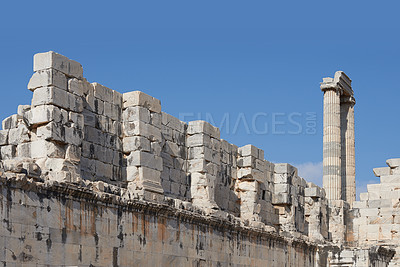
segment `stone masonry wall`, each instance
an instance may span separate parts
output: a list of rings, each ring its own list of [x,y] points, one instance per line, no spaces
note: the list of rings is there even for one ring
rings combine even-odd
[[[360,194],[360,201],[355,202],[352,210],[353,222],[352,232],[353,238],[359,246],[372,245],[376,244],[392,246],[396,248],[397,253],[390,266],[400,266],[399,248],[400,234],[400,159],[388,159],[386,162],[388,167],[376,168],[373,170],[375,175],[380,178],[380,184],[370,184],[367,186],[368,192]]]
[[[5,266],[105,266],[216,266],[291,266],[296,267],[327,266],[327,254],[316,246],[305,241],[281,237],[275,234],[239,226],[234,222],[223,222],[218,218],[197,214],[188,209],[178,209],[165,205],[135,201],[127,202],[115,195],[97,192],[95,187],[91,194],[87,189],[50,182],[33,184],[24,179],[2,179],[0,183],[1,196],[0,201],[0,215],[2,219],[0,230],[0,261]]]
[[[184,122],[163,112],[160,100],[139,91],[120,93],[97,83],[89,83],[83,76],[82,65],[52,51],[34,55],[34,73],[27,86],[33,93],[31,105],[20,105],[16,114],[5,119],[0,130],[0,175],[3,180],[3,226],[1,234],[4,260],[8,265],[34,257],[37,264],[69,265],[66,252],[60,252],[62,247],[77,253],[79,262],[70,263],[82,266],[129,266],[129,260],[154,267],[153,262],[168,262],[172,266],[207,266],[231,264],[235,266],[252,266],[256,263],[277,266],[287,262],[289,266],[325,266],[330,259],[323,246],[345,245],[349,205],[343,201],[328,203],[324,190],[298,176],[296,167],[284,163],[272,163],[265,159],[263,150],[251,145],[238,147],[220,138],[219,129],[204,121]],[[40,252],[46,255],[45,259],[28,252],[44,246],[43,237],[26,244],[23,236],[32,234],[33,226],[42,230],[38,236],[49,235],[52,227],[54,240],[47,236],[48,244]],[[9,214],[34,214],[39,223],[31,218],[25,223]],[[192,228],[192,244],[188,240],[180,241],[179,234],[187,235]],[[128,229],[128,225],[143,227],[141,233]],[[181,220],[180,216],[198,218],[194,221],[176,222]],[[51,259],[49,247],[57,248],[55,260]],[[49,215],[59,218],[59,223],[54,225]],[[18,229],[12,229],[11,225],[15,218]],[[141,219],[142,223],[133,221],[130,216]],[[10,186],[13,180],[20,186]],[[44,202],[57,206],[42,206]],[[144,234],[150,234],[149,239],[144,239]],[[123,242],[133,242],[130,247]],[[22,210],[16,209],[18,202]],[[144,247],[151,240],[151,246]],[[83,260],[87,252],[88,260]],[[174,242],[171,233],[175,233]],[[104,239],[98,239],[104,233]],[[147,212],[149,216],[140,215]]]
[[[137,91],[122,94],[97,83],[89,83],[83,76],[82,66],[77,62],[53,52],[34,55],[34,73],[27,86],[34,93],[31,105],[20,106],[17,114],[5,119],[0,134],[1,159],[7,171],[15,167],[18,161],[23,160],[26,166],[36,168],[36,179],[50,180],[80,184],[85,181],[98,181],[129,189],[131,197],[162,202],[165,197],[190,202],[208,212],[221,211],[241,218],[251,224],[269,225],[279,230],[312,237],[318,235],[328,239],[327,233],[317,233],[318,227],[309,232],[305,214],[305,190],[308,186],[305,180],[299,177],[295,168],[287,164],[274,164],[264,159],[264,151],[250,145],[239,148],[220,138],[219,129],[204,121],[183,122],[172,116],[161,111],[161,102],[145,93]],[[326,216],[328,207],[327,202],[321,201],[317,211]]]

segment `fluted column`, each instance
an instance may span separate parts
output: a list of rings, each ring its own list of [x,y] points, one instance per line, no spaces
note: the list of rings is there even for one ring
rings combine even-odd
[[[342,147],[341,151],[342,173],[342,188],[343,200],[346,200],[352,207],[352,204],[355,200],[356,196],[355,175],[355,144],[354,109],[355,101],[352,96],[341,96],[341,139]]]
[[[331,78],[326,78],[321,86],[321,90],[324,91],[324,105],[323,150],[323,186],[326,190],[327,198],[330,200],[338,200],[342,199],[341,180],[341,132],[340,125],[341,127],[340,112],[341,112],[340,105],[340,90],[331,84]]]

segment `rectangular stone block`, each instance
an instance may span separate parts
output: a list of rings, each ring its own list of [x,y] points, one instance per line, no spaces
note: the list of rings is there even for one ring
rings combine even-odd
[[[237,166],[240,167],[249,167],[256,168],[256,158],[251,156],[244,156],[246,157],[242,157],[238,158],[237,162]]]
[[[387,183],[398,183],[400,187],[400,175],[382,175],[381,177],[380,175],[380,180],[382,184]]]
[[[104,101],[101,100],[96,98],[92,95],[88,95],[86,96],[86,100],[84,103],[84,108],[94,113],[102,115],[104,112]]]
[[[31,108],[31,106],[29,105],[20,105],[18,106],[17,115],[18,119],[23,119],[25,113],[29,111]]]
[[[154,125],[147,124],[141,121],[136,121],[134,122],[124,122],[123,125],[123,132],[124,136],[139,136],[137,135],[143,136],[147,138],[151,141],[156,141],[161,142],[162,138],[161,137],[161,130],[153,126]]]
[[[159,183],[159,186],[161,186],[161,171],[160,171],[150,168],[142,166],[140,167],[139,168],[139,174],[140,180],[145,181],[151,181],[157,183]]]
[[[73,112],[69,112],[69,121],[72,122],[71,128],[72,127],[74,127],[78,129],[83,130],[84,126],[84,115],[79,113]]]
[[[119,109],[122,109],[123,99],[123,94],[120,93],[114,90],[113,93],[113,104],[119,107]]]
[[[57,87],[52,86],[50,87],[42,87],[35,90],[33,94],[32,102],[32,106],[36,107],[35,106],[52,104],[62,108],[68,109],[68,102],[69,104],[68,96],[68,92],[61,89]]]
[[[142,166],[161,171],[163,170],[163,167],[162,158],[153,154],[147,152],[141,151],[133,151],[135,152],[131,152],[127,159],[127,165],[130,166],[135,166],[139,167]]]
[[[161,148],[161,143],[157,141],[155,142],[151,142],[150,147],[150,151],[152,154],[159,155],[161,154],[162,146]]]
[[[209,135],[205,134],[195,134],[187,137],[187,146],[190,147],[204,146],[211,147],[211,138]]]
[[[14,145],[5,145],[7,146],[3,146],[0,148],[1,152],[1,159],[4,160],[11,159],[16,157],[16,146]]]
[[[185,133],[186,127],[187,129],[187,125],[186,123],[181,121],[177,118],[171,115],[164,112],[161,112],[162,120],[162,124],[168,127],[178,131],[181,133]]]
[[[0,146],[7,145],[8,143],[8,136],[9,130],[0,130]]]
[[[31,157],[35,159],[40,158],[47,158],[45,157],[54,158],[64,158],[65,156],[65,150],[64,146],[60,145],[56,145],[55,143],[49,141],[43,140],[39,140],[37,141],[31,142]]]
[[[86,95],[92,90],[93,90],[92,84],[91,84],[85,80],[84,80],[73,78],[69,79],[68,80],[68,86],[67,88],[69,92],[74,94],[78,96],[82,96]]]
[[[274,192],[275,194],[286,193],[290,193],[290,186],[287,184],[275,184],[274,187]]]
[[[17,145],[16,154],[17,157],[24,158],[24,157],[29,158],[31,157],[31,143],[22,143]]]
[[[33,75],[30,80],[28,84],[28,89],[32,91],[33,91],[38,88],[43,87],[54,86],[64,90],[67,90],[67,78],[64,73],[58,71],[54,69],[47,69],[43,70],[39,70],[35,73]]]
[[[128,153],[134,151],[145,151],[150,152],[150,142],[147,138],[140,136],[134,136],[130,137],[124,137],[123,140],[123,151],[124,153]]]
[[[150,111],[146,108],[139,106],[131,106],[133,107],[128,107],[124,109],[123,114],[123,121],[131,122],[138,121],[142,121],[146,123],[150,123]]]
[[[19,115],[15,114],[8,117],[2,121],[2,128],[3,130],[7,130],[12,129],[17,127],[18,123],[18,116]]]
[[[287,193],[282,193],[278,194],[273,194],[272,199],[272,203],[275,205],[279,205],[286,204],[284,205],[291,204],[291,195]]]
[[[141,106],[147,108],[151,111],[153,112],[160,113],[161,111],[161,101],[144,93],[140,91],[134,91],[132,92],[124,93],[123,96],[123,108],[126,108],[132,106]]]
[[[164,147],[164,152],[169,154],[174,157],[180,157],[181,155],[181,150],[179,146],[175,143],[170,141],[166,141]]]
[[[47,69],[52,68],[62,72],[68,76],[79,78],[83,78],[83,69],[80,63],[75,61],[71,60],[64,56],[56,53],[52,51],[44,53],[39,53],[34,55],[34,71],[44,70]]]
[[[65,142],[72,145],[79,146],[82,144],[83,138],[83,134],[82,130],[79,129],[74,127],[65,127]]]
[[[205,121],[201,121],[199,120],[197,121],[191,121],[188,123],[187,132],[189,135],[200,134],[206,134],[211,136],[211,137],[219,139],[220,137],[220,130],[216,127],[213,126],[209,123]]]
[[[63,117],[62,114],[61,110],[57,107],[53,105],[41,105],[43,106],[38,106],[31,109],[31,110],[26,113],[26,117],[30,125],[34,125],[45,124],[49,122],[62,122]]]
[[[65,128],[61,123],[51,122],[47,124],[42,126],[37,127],[37,129],[36,134],[39,139],[43,139],[51,141],[57,141],[63,143],[65,143]]]
[[[306,197],[320,197],[322,196],[321,189],[321,188],[314,186],[316,187],[306,188],[304,189],[304,193]]]
[[[387,165],[391,168],[396,168],[400,167],[400,158],[392,158],[394,159],[389,159],[386,161]]]
[[[12,145],[17,145],[21,143],[29,142],[30,140],[29,129],[24,125],[26,124],[19,124],[17,128],[11,129],[9,131],[8,139],[8,143]]]
[[[297,176],[297,168],[287,163],[275,163],[274,166],[274,172],[277,173],[283,173],[294,174],[292,175]]]
[[[85,140],[86,140],[93,143],[104,146],[105,144],[105,137],[102,131],[99,130],[95,128],[88,126],[86,127],[85,128]]]
[[[260,158],[260,156],[264,153],[260,152],[263,151],[254,146],[249,144],[242,147],[239,147],[238,152],[242,157],[251,156],[255,157],[256,158]],[[263,157],[262,158],[263,160]]]
[[[113,91],[113,90],[109,88],[98,83],[94,82],[92,85],[94,89],[94,94],[95,98],[97,98],[105,102],[109,103],[113,103],[114,96]]]
[[[76,162],[76,163],[80,162],[81,156],[81,147],[80,147],[73,145],[68,145],[66,150],[66,154],[65,159],[66,159],[72,162]]]
[[[378,177],[386,175],[390,175],[391,173],[390,167],[383,167],[381,168],[374,168],[373,171],[376,177]]]
[[[237,174],[238,179],[254,179],[258,181],[263,182],[265,181],[265,174],[262,172],[258,170],[247,167],[246,168],[242,168],[238,169]]]

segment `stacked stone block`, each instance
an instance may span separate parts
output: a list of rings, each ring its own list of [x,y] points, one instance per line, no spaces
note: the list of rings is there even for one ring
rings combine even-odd
[[[34,159],[41,168],[43,173],[47,179],[70,182],[80,182],[80,160],[82,149],[82,141],[84,133],[84,119],[81,113],[83,109],[83,93],[70,85],[72,80],[81,80],[83,71],[82,66],[77,62],[53,52],[44,53],[36,54],[34,58],[34,70],[35,72],[29,82],[28,87],[33,93],[31,108],[27,107],[22,108],[22,116],[29,129],[31,137],[30,144],[25,146],[25,150],[30,152],[30,157]]]
[[[5,161],[23,157],[31,160],[32,164],[22,163],[34,174],[42,173],[43,178],[67,182],[76,182],[112,184],[108,186],[99,186],[96,190],[104,191],[111,186],[124,193],[124,198],[139,197],[146,200],[163,202],[164,196],[185,201],[176,201],[186,206],[190,202],[205,212],[216,211],[219,217],[233,215],[252,225],[270,225],[294,233],[308,234],[307,224],[311,224],[308,235],[314,239],[327,239],[327,211],[325,195],[318,187],[308,185],[297,174],[297,169],[287,164],[273,164],[264,159],[264,152],[250,144],[240,148],[220,138],[219,129],[204,121],[194,121],[187,124],[170,115],[161,112],[161,105],[159,100],[139,91],[122,94],[97,83],[90,83],[82,77],[82,67],[77,63],[53,52],[35,55],[35,72],[28,86],[34,93],[31,106],[19,106],[18,113],[3,121],[3,129],[0,133],[0,151],[3,167],[14,173],[21,172],[20,163]],[[305,196],[308,204],[305,217]],[[315,220],[319,220],[323,223],[317,226]]]
[[[240,217],[240,201],[237,194],[236,190],[238,181],[237,178],[237,167],[238,147],[230,143],[225,140],[221,139],[221,145],[220,158],[221,162],[219,171],[217,176],[216,185],[215,196],[215,200],[217,204],[221,210],[226,211],[236,216]]]
[[[84,88],[84,108],[83,112],[85,128],[85,133],[83,143],[83,151],[81,160],[82,166],[81,174],[84,179],[95,181],[100,180],[118,185],[122,185],[123,179],[122,167],[123,161],[123,156],[121,152],[122,146],[121,118],[122,102],[122,94],[119,93],[98,83],[94,83],[90,84],[85,81],[79,81],[75,80],[70,82],[70,87],[80,88]]]
[[[187,173],[187,163],[188,153],[186,145],[186,138],[187,124],[172,116],[163,112],[161,114],[162,118],[161,122],[162,132],[161,130],[162,142],[161,156],[163,160],[163,169],[161,175],[162,185],[165,195],[171,197],[183,200],[188,200],[189,202],[191,198],[190,193],[190,186]],[[191,149],[191,157],[195,157],[196,149]]]
[[[161,104],[159,100],[139,91],[135,91],[123,94],[123,146],[124,156],[126,160],[126,179],[128,183],[128,188],[136,192],[145,199],[162,201],[163,197],[163,190],[161,182],[161,173],[163,170],[163,158],[161,157],[162,143],[161,127],[162,125]]]
[[[352,212],[354,215],[352,231],[354,235],[354,239],[358,241],[359,245],[372,244],[383,244],[393,246],[398,246],[400,239],[400,158],[386,160],[388,167],[376,168],[373,170],[375,175],[380,178],[380,183],[367,185],[368,192],[360,194],[360,200],[354,203]],[[400,249],[396,248],[397,253],[391,266],[400,266]]]
[[[307,228],[305,219],[304,200],[304,191],[307,186],[307,184],[305,180],[297,175],[297,169],[289,164],[285,163],[275,164],[274,171],[274,192],[272,202],[279,211],[279,224],[282,230],[294,233],[307,233]]]
[[[278,220],[276,212],[272,204],[272,193],[273,189],[272,178],[273,165],[264,159],[264,151],[252,145],[246,145],[238,149],[238,182],[237,189],[241,204],[240,208],[241,218],[250,222],[262,222],[269,225],[276,225]]]
[[[221,161],[220,156],[221,143],[220,138],[220,133],[219,129],[204,121],[193,121],[188,123],[187,136],[186,140],[189,157],[187,164],[187,170],[190,175],[190,191],[193,204],[200,207],[211,209],[217,209],[217,205],[215,201],[215,190],[218,172],[220,169],[220,165]]]
[[[328,201],[325,197],[325,190],[324,190],[312,183],[308,183],[307,187],[304,191],[305,201],[305,219],[308,226],[308,235],[312,240],[316,240],[321,241],[329,239],[329,228],[328,221],[329,223],[328,213],[329,215]]]

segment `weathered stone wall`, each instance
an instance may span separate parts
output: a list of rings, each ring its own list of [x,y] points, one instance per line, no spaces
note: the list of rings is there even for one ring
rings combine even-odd
[[[27,87],[33,92],[32,104],[18,107],[18,112],[3,121],[0,133],[0,174],[3,184],[2,198],[3,202],[3,227],[0,237],[7,266],[26,259],[37,264],[63,265],[96,266],[133,266],[139,265],[152,266],[211,266],[215,265],[252,266],[258,265],[279,266],[327,266],[330,260],[329,252],[340,251],[332,245],[346,245],[345,240],[349,241],[349,227],[353,222],[348,203],[342,200],[328,201],[324,190],[298,176],[296,167],[284,163],[271,163],[265,159],[263,150],[251,145],[238,147],[220,138],[219,129],[204,121],[183,122],[163,112],[159,100],[140,91],[135,91],[122,94],[97,83],[89,83],[83,76],[82,66],[77,62],[53,52],[34,55],[34,73]],[[74,258],[69,259],[68,255],[81,255]],[[27,221],[21,220],[26,213]]]
[[[0,182],[0,212],[2,221],[0,229],[0,261],[6,266],[163,266],[291,266],[295,267],[326,266],[326,253],[320,252],[317,246],[300,239],[285,238],[276,234],[241,226],[234,221],[230,222],[217,217],[205,216],[188,209],[179,209],[165,205],[147,203],[139,201],[125,201],[116,195],[111,194],[90,192],[93,188],[82,188],[50,182],[44,183],[30,183],[25,179],[6,179],[2,178]]]
[[[358,246],[375,244],[386,245],[395,247],[398,254],[400,250],[399,246],[400,236],[400,159],[390,159],[386,161],[388,167],[376,168],[373,170],[375,175],[380,178],[380,184],[370,184],[367,186],[368,192],[360,194],[360,201],[355,202],[352,212],[353,221],[352,230],[353,239]],[[390,266],[400,266],[400,259],[397,253]]]

